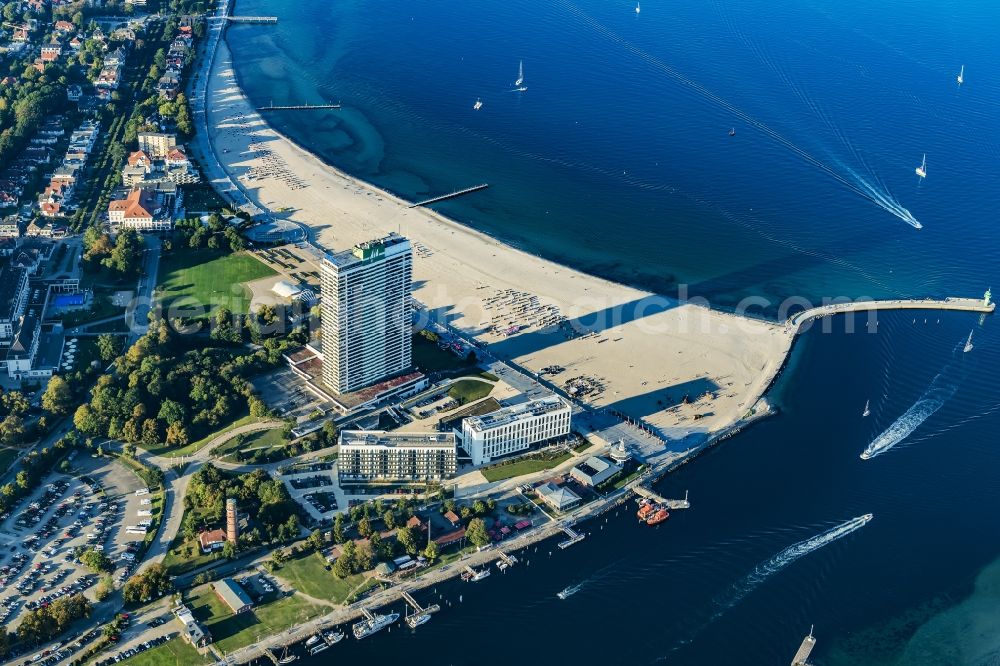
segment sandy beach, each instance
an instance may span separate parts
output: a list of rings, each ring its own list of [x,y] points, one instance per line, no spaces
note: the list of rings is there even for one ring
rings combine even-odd
[[[790,348],[793,334],[782,325],[744,318],[634,289],[582,273],[526,253],[423,208],[408,208],[408,203],[332,168],[270,128],[238,87],[226,41],[220,40],[207,84],[206,100],[209,147],[202,141],[201,150],[210,150],[226,174],[218,173],[210,155],[205,161],[206,177],[225,191],[225,180],[239,181],[243,192],[261,208],[304,227],[313,243],[327,250],[340,250],[395,230],[412,239],[415,251],[414,269],[415,297],[437,321],[447,321],[485,344],[492,353],[537,373],[554,364],[566,369],[550,380],[563,387],[571,379],[585,402],[642,419],[670,438],[717,431],[739,419],[766,390]]]

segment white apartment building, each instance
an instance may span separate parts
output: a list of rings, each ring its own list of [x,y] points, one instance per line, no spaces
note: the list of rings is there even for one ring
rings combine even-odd
[[[416,433],[373,431],[341,431],[339,435],[338,474],[340,486],[361,485],[373,483],[392,484],[434,483],[455,477],[457,469],[457,446],[455,433]]]
[[[350,393],[406,371],[410,368],[412,347],[411,327],[412,249],[407,239],[394,233],[384,238],[363,243],[348,251],[327,255],[323,261],[321,286],[322,308],[322,381],[335,394]]]
[[[572,406],[557,395],[550,395],[546,397],[506,407],[485,415],[465,418],[462,423],[463,448],[471,455],[473,465],[485,464],[496,458],[526,450],[534,444],[570,434]]]

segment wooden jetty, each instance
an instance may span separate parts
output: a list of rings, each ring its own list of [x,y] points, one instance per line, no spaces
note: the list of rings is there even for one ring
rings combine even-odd
[[[641,485],[636,485],[633,489],[635,493],[656,503],[663,505],[670,510],[686,509],[690,507],[688,491],[685,491],[685,495],[684,499],[668,499],[661,496],[648,487]]]
[[[570,525],[563,525],[559,528],[570,538],[559,543],[558,546],[561,550],[567,548],[583,540],[586,535],[575,531]]]
[[[227,20],[232,23],[259,24],[276,24],[278,20],[277,16],[228,16]]]
[[[447,194],[423,200],[418,202],[412,203],[407,207],[413,208],[427,205],[445,200],[455,198],[470,193],[485,189],[489,187],[489,183],[484,183]]]
[[[311,110],[334,109],[341,109],[342,105],[338,103],[336,104],[313,104],[291,105],[275,105],[271,104],[267,106],[258,107],[257,111],[262,112],[284,110],[286,111],[291,110]]]
[[[813,627],[810,627],[810,633],[803,640],[794,657],[791,663],[791,666],[810,666],[808,660],[815,645],[816,641],[813,635]]]
[[[498,568],[502,571],[514,566],[518,561],[517,557],[506,553],[502,551],[497,551],[498,553],[499,559],[497,563]]]
[[[414,612],[406,617],[406,622],[412,629],[427,621],[422,619],[424,616],[428,616],[441,610],[439,604],[433,604],[427,607],[422,607],[412,596],[409,592],[404,590],[400,596],[413,608]]]

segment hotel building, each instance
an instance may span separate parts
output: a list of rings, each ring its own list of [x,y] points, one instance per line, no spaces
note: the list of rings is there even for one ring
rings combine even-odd
[[[374,431],[342,431],[339,435],[338,473],[340,486],[361,485],[372,483],[399,484],[430,483],[439,482],[455,477],[457,468],[457,451],[456,436],[452,433],[413,433]]]
[[[465,418],[462,423],[462,434],[463,446],[472,458],[472,463],[477,466],[489,462],[493,459],[526,450],[534,444],[569,434],[571,427],[571,405],[555,394],[536,400],[506,407],[485,415]]]
[[[335,394],[348,393],[371,385],[408,370],[411,364],[411,334],[412,249],[408,239],[393,233],[384,238],[363,243],[348,251],[327,255],[323,261],[321,286],[322,304],[322,381]]]

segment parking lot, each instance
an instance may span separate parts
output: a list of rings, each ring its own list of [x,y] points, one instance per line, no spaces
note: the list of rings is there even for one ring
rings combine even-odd
[[[347,499],[337,482],[336,463],[326,462],[314,462],[306,464],[293,465],[282,469],[280,477],[284,482],[289,493],[294,500],[300,503],[303,507],[315,520],[326,523],[332,522],[336,511],[346,508]]]
[[[82,593],[94,601],[93,589],[99,583],[99,575],[81,563],[76,555],[77,549],[91,549],[104,553],[111,560],[118,583],[124,582],[134,566],[135,555],[145,535],[140,523],[150,519],[152,502],[143,506],[141,497],[134,494],[144,486],[131,471],[105,458],[94,459],[80,454],[73,462],[77,475],[55,473],[44,479],[39,488],[0,523],[0,617],[9,632],[13,632],[26,612],[48,604],[61,596]],[[144,520],[139,512],[150,513]]]
[[[270,409],[283,418],[295,418],[297,423],[309,420],[309,415],[317,410],[328,411],[333,407],[330,403],[319,398],[307,388],[306,382],[286,366],[278,370],[256,378],[253,383],[261,398]]]

